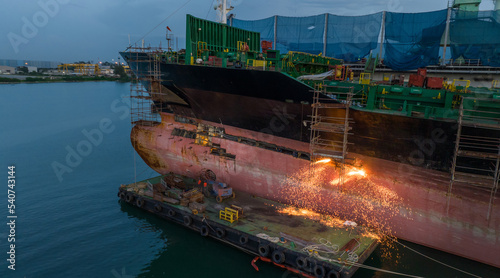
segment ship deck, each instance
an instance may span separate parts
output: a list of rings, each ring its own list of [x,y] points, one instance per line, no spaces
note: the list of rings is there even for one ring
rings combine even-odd
[[[304,276],[321,276],[321,271],[325,277],[337,277],[331,275],[335,272],[343,277],[351,277],[358,268],[356,264],[363,263],[370,255],[378,244],[378,240],[367,230],[360,226],[347,225],[339,220],[335,220],[327,216],[299,209],[241,192],[235,192],[236,197],[225,199],[220,203],[213,197],[203,197],[204,210],[194,211],[193,206],[182,202],[178,204],[172,204],[174,195],[180,192],[188,192],[194,188],[201,188],[193,179],[177,176],[183,180],[184,187],[182,191],[175,188],[159,193],[156,189],[162,186],[162,175],[136,184],[121,185],[119,195],[123,201],[142,208],[164,218],[183,224],[189,228],[199,231],[202,236],[209,236],[230,244],[256,256],[265,261],[271,262],[278,266],[289,269],[294,269]],[[242,209],[239,219],[233,223],[220,219],[220,211],[232,206],[236,206]],[[285,258],[280,258],[275,252],[283,254]],[[261,247],[267,245],[268,252]],[[198,202],[196,207],[201,207]]]

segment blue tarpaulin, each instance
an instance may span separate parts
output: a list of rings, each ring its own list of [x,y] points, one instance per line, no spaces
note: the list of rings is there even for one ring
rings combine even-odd
[[[355,62],[367,56],[371,50],[377,48],[379,36],[381,28],[382,16],[382,12],[374,14],[362,16],[347,16],[329,15],[328,20],[327,47],[326,56],[342,59],[347,62]]]
[[[326,56],[342,59],[347,62],[355,62],[369,55],[371,51],[377,49],[379,45],[383,12],[362,16],[342,16],[327,14],[305,17],[293,17],[275,16],[259,20],[246,20],[232,19],[232,25],[239,28],[260,32],[262,40],[273,41],[276,37],[275,48],[284,53],[291,51],[299,51],[314,54],[322,53]],[[446,25],[447,9],[438,11],[421,13],[402,13],[386,12],[384,36],[384,64],[395,70],[411,70],[439,63],[440,48]],[[450,38],[448,45],[451,50],[453,59],[461,58],[481,60],[482,64],[500,67],[500,11],[465,12],[453,9],[450,20]]]
[[[400,13],[386,12],[384,45],[385,51],[384,64],[395,70],[412,70],[432,64],[439,64],[439,51],[441,39],[446,26],[447,10],[440,10],[440,11],[421,13]]]
[[[481,64],[496,67],[500,67],[500,11],[491,11],[471,12],[459,11],[455,10],[452,14],[450,26],[450,44],[452,55],[452,59],[457,59],[461,58],[466,59],[480,60]]]

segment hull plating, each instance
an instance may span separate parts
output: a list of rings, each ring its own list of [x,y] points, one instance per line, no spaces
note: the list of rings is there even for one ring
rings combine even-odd
[[[320,188],[316,186],[303,187],[285,186],[291,179],[300,180],[299,173],[306,173],[310,162],[276,150],[267,149],[234,140],[223,139],[219,136],[208,136],[212,144],[218,144],[229,156],[214,153],[209,146],[203,145],[205,138],[191,138],[184,136],[173,135],[174,129],[196,132],[198,127],[192,123],[182,123],[175,121],[172,114],[162,113],[162,124],[154,127],[135,126],[131,135],[132,142],[136,150],[146,163],[162,175],[171,172],[180,173],[195,178],[207,169],[212,170],[220,180],[229,183],[232,187],[255,195],[305,206],[324,212],[340,216],[345,219],[364,222],[391,232],[397,237],[495,266],[500,268],[500,216],[497,205],[489,206],[490,195],[488,191],[455,186],[451,195],[447,196],[449,181],[449,175],[445,173],[367,156],[355,155],[357,162],[367,172],[367,177],[353,176],[347,177],[343,185],[336,184],[338,174],[334,167],[324,167],[316,182],[325,185]],[[308,152],[308,143],[220,124],[195,120],[200,123],[225,129],[225,133],[230,135],[287,147],[300,152]],[[382,197],[369,200],[366,191],[383,197],[385,193],[392,202],[387,205]]]

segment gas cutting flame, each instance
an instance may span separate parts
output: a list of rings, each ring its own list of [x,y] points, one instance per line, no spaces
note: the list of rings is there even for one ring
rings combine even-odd
[[[368,176],[367,175],[365,171],[361,169],[359,170],[353,170],[347,173],[348,176],[352,176],[357,175],[364,177]]]
[[[314,164],[327,163],[331,162],[331,159],[330,158],[326,158],[326,159],[319,160],[315,162],[314,163]]]
[[[278,210],[279,213],[287,215],[298,216],[304,217],[311,220],[318,221],[322,224],[329,227],[336,228],[347,228],[346,223],[349,223],[351,221],[346,221],[338,217],[331,215],[319,213],[311,210],[301,208],[303,209],[296,208],[289,206],[290,207],[285,207]],[[376,232],[377,231],[372,231],[368,229],[362,229],[362,236],[371,238],[375,240],[381,240],[382,236],[381,234]]]

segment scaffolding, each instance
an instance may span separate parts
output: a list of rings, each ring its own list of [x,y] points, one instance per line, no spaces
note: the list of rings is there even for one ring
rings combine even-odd
[[[342,186],[344,182],[345,170],[345,162],[347,158],[349,141],[348,143],[348,137],[351,133],[353,120],[349,118],[349,110],[353,100],[353,87],[345,87],[329,86],[322,83],[315,84],[312,108],[310,142],[311,163],[313,164],[317,161],[323,159],[328,158],[336,162],[339,168],[339,185]]]
[[[132,124],[136,124],[144,126],[153,126],[158,125],[161,121],[160,112],[165,109],[164,98],[166,94],[162,85],[161,63],[164,51],[160,48],[145,47],[129,47],[129,57],[128,62],[133,73],[133,78],[130,91],[131,103],[131,120]]]
[[[500,139],[498,135],[500,132],[500,111],[480,109],[480,107],[488,107],[491,102],[500,102],[500,100],[492,99],[485,99],[469,97],[463,97],[459,109],[458,126],[455,147],[451,170],[451,179],[448,191],[448,209],[449,207],[449,201],[454,184],[459,183],[465,186],[471,186],[482,189],[489,190],[490,194],[489,208],[487,214],[487,220],[489,221],[494,200],[498,189],[500,177]]]

